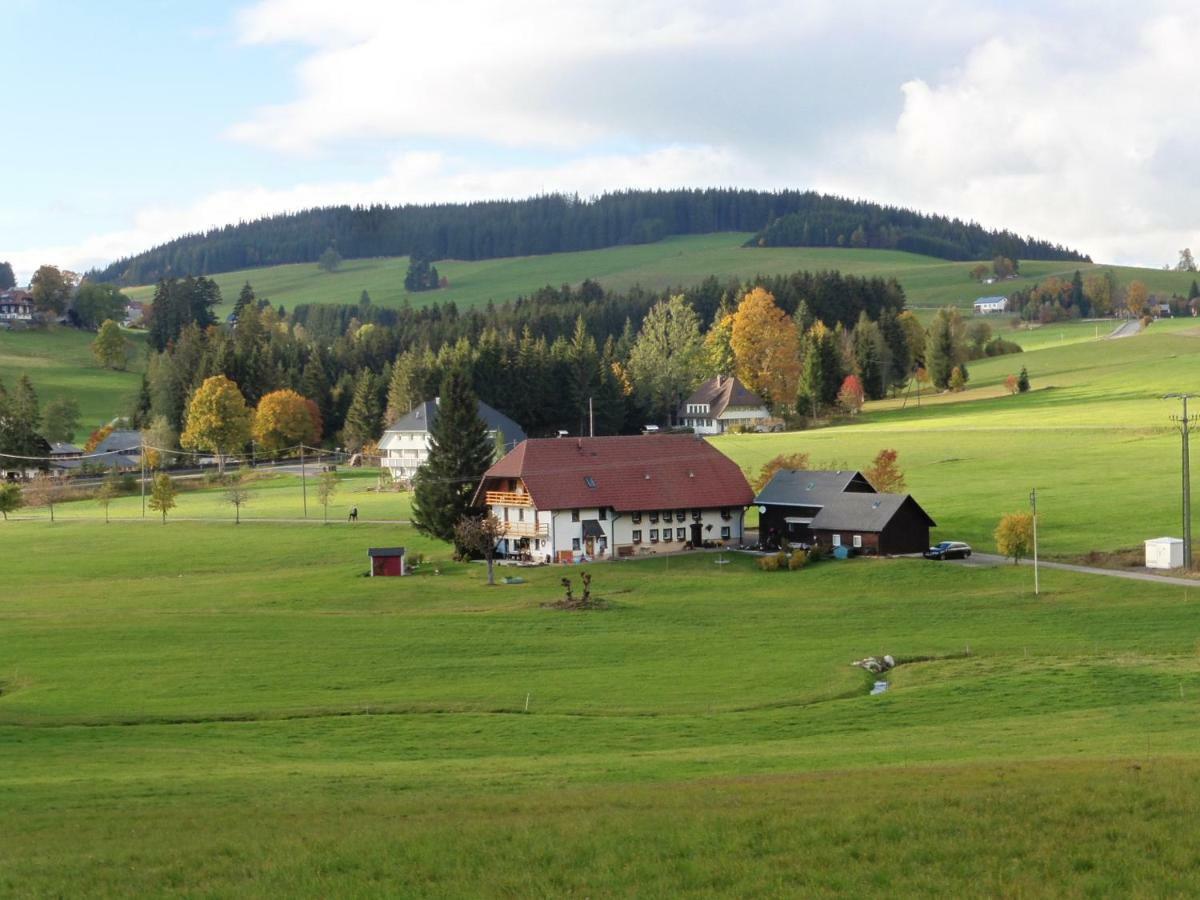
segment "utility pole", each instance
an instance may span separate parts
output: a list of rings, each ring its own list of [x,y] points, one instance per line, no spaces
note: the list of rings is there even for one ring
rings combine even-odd
[[[304,518],[307,518],[307,505],[306,482],[305,455],[305,448],[302,442],[300,448],[301,462],[303,509]]]
[[[1192,419],[1188,413],[1188,399],[1194,395],[1183,393],[1172,393],[1164,396],[1164,399],[1182,399],[1182,416],[1171,416],[1171,420],[1179,424],[1182,441],[1182,507],[1184,554],[1183,564],[1185,569],[1190,570],[1192,565],[1191,513],[1190,492],[1190,464],[1189,453],[1190,423]]]
[[[140,445],[140,458],[141,476],[140,481],[141,503],[142,508],[141,515],[144,520],[146,513],[145,491],[146,473],[145,468],[146,448],[144,438]]]
[[[1038,558],[1037,523],[1037,502],[1036,487],[1030,492],[1030,499],[1032,511],[1033,539],[1033,553],[1035,584],[1035,596],[1040,595]]]

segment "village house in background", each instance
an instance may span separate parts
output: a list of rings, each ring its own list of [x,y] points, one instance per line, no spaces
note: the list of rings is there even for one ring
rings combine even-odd
[[[499,546],[499,554],[541,560],[567,561],[670,551],[742,541],[744,509],[754,496],[739,467],[703,439],[686,434],[652,434],[637,436],[590,437],[526,440],[484,474],[474,500],[504,524],[504,535]]]
[[[974,313],[978,315],[1000,314],[1006,312],[1008,307],[1008,298],[1003,296],[990,296],[988,297],[981,297],[976,300],[973,305]]]
[[[698,434],[721,434],[738,426],[748,430],[762,429],[770,424],[770,414],[763,399],[744,386],[736,377],[719,375],[704,382],[680,406],[676,418],[680,425],[691,428]]]
[[[410,480],[428,459],[431,426],[437,415],[439,399],[435,398],[419,404],[386,429],[378,445],[381,464],[389,470],[394,478]],[[479,402],[478,415],[485,423],[490,438],[495,441],[498,434],[502,436],[506,452],[526,439],[524,430],[511,419],[483,402]]]
[[[129,430],[115,430],[105,437],[95,448],[89,456],[88,462],[97,465],[119,470],[130,470],[139,468],[141,464],[142,436],[140,432]]]
[[[29,323],[33,321],[35,311],[31,295],[26,291],[16,288],[0,291],[0,323]]]
[[[929,547],[929,529],[937,525],[910,495],[878,493],[861,472],[853,471],[780,470],[753,501],[759,506],[759,540],[770,545],[819,545],[829,550],[844,546],[853,551],[868,554],[893,554],[922,552]]]
[[[147,311],[146,305],[138,301],[130,301],[126,307],[123,323],[124,327],[128,328],[141,327],[145,324],[145,315]]]

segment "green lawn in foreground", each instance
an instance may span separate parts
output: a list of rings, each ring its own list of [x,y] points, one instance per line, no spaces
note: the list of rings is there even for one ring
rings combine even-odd
[[[981,285],[967,276],[973,262],[953,262],[896,251],[825,248],[745,248],[749,233],[723,233],[670,238],[657,243],[579,252],[474,261],[443,260],[436,264],[450,285],[439,291],[410,294],[403,289],[408,257],[345,260],[336,273],[321,272],[314,263],[274,266],[213,275],[225,299],[221,311],[231,309],[245,281],[250,281],[258,295],[291,308],[302,303],[357,303],[364,289],[376,305],[397,306],[406,299],[415,305],[454,301],[460,310],[516,298],[548,285],[577,284],[589,278],[612,290],[626,290],[636,285],[653,290],[694,285],[709,275],[746,280],[757,274],[774,275],[803,270],[838,270],[848,275],[895,277],[904,285],[910,307],[926,308],[954,305],[968,309],[978,296],[1011,293],[1051,275],[1069,279],[1076,268],[1086,273],[1100,267],[1081,263],[1022,261],[1022,277],[996,285]],[[1186,294],[1194,274],[1125,267],[1113,267],[1122,283],[1139,277],[1153,290]],[[153,285],[126,289],[129,297],[148,303],[153,297]]]
[[[52,327],[48,329],[14,332],[0,330],[0,378],[11,390],[21,375],[28,374],[38,393],[42,405],[57,397],[72,397],[80,403],[82,427],[76,438],[81,442],[91,430],[107,422],[123,411],[126,399],[136,392],[140,384],[145,335],[135,332],[125,332],[134,345],[129,371],[121,372],[105,369],[95,362],[89,346],[96,335],[68,328]]]
[[[450,563],[447,550],[397,526],[12,522],[1,526],[6,553],[0,561],[0,783],[7,837],[0,845],[0,890],[17,896],[74,893],[474,896],[833,894],[890,887],[951,896],[1193,893],[1199,685],[1195,600],[1186,589],[1048,572],[1035,599],[1027,570],[939,565],[916,560],[828,563],[797,573],[759,573],[745,556],[719,567],[710,553],[595,566],[593,588],[614,603],[610,610],[572,615],[539,607],[559,594],[564,568],[524,570],[526,585],[484,587],[482,566]],[[424,573],[408,579],[364,579],[367,546],[395,542],[432,555]],[[863,654],[936,659],[899,667],[885,696],[867,697],[870,676],[846,664]]]

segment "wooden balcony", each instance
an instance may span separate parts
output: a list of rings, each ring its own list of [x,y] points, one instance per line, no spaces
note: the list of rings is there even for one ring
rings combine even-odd
[[[510,492],[494,491],[489,491],[485,492],[486,505],[493,506],[526,507],[530,508],[533,506],[531,498],[528,494]]]
[[[544,523],[540,524],[518,522],[509,522],[503,523],[503,531],[506,536],[513,537],[549,537],[549,525]]]

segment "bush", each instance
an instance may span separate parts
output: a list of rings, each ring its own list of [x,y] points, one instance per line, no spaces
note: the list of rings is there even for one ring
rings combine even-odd
[[[815,544],[808,550],[808,556],[809,562],[815,563],[825,559],[827,555],[824,549],[819,544]]]
[[[778,571],[779,567],[779,559],[776,555],[760,557],[757,561],[759,568],[765,572],[769,572]]]
[[[1004,355],[1014,354],[1023,352],[1023,348],[1017,343],[1005,340],[999,337],[994,337],[984,346],[984,352],[987,357],[994,357]]]
[[[788,569],[792,571],[798,570],[804,568],[808,562],[808,553],[802,549],[797,549],[791,555],[788,562]]]

